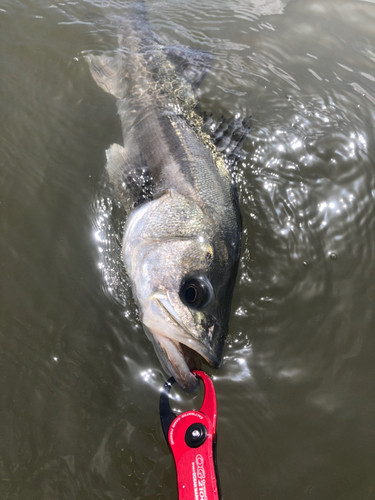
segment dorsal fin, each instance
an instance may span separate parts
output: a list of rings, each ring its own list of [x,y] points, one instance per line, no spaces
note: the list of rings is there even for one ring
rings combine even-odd
[[[198,88],[202,82],[204,77],[211,66],[213,57],[209,52],[197,50],[187,46],[179,45],[172,45],[164,48],[170,60],[174,65],[177,72],[183,76],[190,84],[195,91]]]
[[[203,130],[210,135],[218,151],[224,154],[228,161],[229,167],[234,167],[239,160],[244,158],[242,147],[244,144],[249,134],[250,130],[249,124],[252,116],[242,120],[240,117],[233,118],[233,117],[227,119],[222,116],[219,121],[215,121],[212,114],[208,115],[205,111],[203,114]]]

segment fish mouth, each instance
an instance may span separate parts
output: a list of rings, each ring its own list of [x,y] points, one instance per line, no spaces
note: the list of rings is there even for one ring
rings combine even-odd
[[[193,392],[198,388],[199,382],[197,378],[192,374],[191,369],[200,369],[200,356],[211,366],[218,368],[220,365],[220,358],[214,353],[212,348],[203,340],[196,339],[189,331],[173,308],[167,295],[161,294],[157,294],[150,299],[144,312],[142,321],[147,332],[150,336],[159,359],[165,370],[172,375],[181,388],[187,392]]]

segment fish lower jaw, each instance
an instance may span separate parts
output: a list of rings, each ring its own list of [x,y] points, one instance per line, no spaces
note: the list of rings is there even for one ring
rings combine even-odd
[[[196,377],[192,374],[191,370],[200,368],[199,356],[206,360],[209,365],[218,367],[219,362],[214,355],[206,345],[192,336],[180,322],[178,317],[172,311],[164,297],[158,297],[158,300],[151,300],[145,310],[142,320],[144,328],[149,337],[152,341],[157,355],[166,372],[173,376],[182,389],[188,392],[194,392],[197,388],[199,383]]]
[[[207,358],[192,348],[182,343],[168,337],[153,334],[153,341],[155,350],[163,367],[176,381],[181,388],[187,392],[195,392],[199,385],[198,379],[192,374],[191,370],[201,368],[201,363],[202,357],[210,366],[214,366],[211,360]]]
[[[166,371],[174,378],[181,388],[187,392],[194,392],[198,388],[199,382],[197,378],[193,375],[191,371],[196,366],[192,366],[191,358],[187,356],[187,352],[182,348],[182,344],[176,341],[164,336],[153,335],[155,349],[161,363]]]

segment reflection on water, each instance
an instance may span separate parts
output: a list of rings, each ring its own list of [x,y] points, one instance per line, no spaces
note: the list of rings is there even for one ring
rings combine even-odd
[[[223,366],[213,373],[219,409],[219,471],[224,498],[293,498],[326,500],[374,498],[374,375],[375,159],[374,123],[375,109],[375,74],[374,1],[238,0],[234,2],[150,2],[149,13],[156,31],[167,40],[209,50],[216,59],[201,91],[202,108],[219,115],[253,115],[246,159],[237,173],[243,223],[243,248]],[[174,469],[159,423],[158,395],[165,378],[152,347],[141,328],[121,259],[121,239],[126,215],[115,201],[104,170],[106,147],[122,138],[114,101],[94,85],[81,55],[85,51],[101,52],[116,47],[117,35],[99,16],[127,13],[124,1],[61,2],[5,0],[0,7],[1,86],[0,181],[0,370],[1,376],[0,499],[177,498]],[[201,394],[184,399],[177,391],[172,402],[178,410],[200,405]]]

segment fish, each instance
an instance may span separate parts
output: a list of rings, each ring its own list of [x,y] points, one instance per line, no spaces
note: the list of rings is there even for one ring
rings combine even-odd
[[[201,358],[216,369],[221,364],[241,246],[241,218],[233,171],[243,153],[242,146],[249,133],[249,119],[234,118],[215,120],[213,114],[201,113],[198,98],[198,90],[213,61],[210,53],[181,45],[169,45],[154,33],[149,22],[144,1],[130,5],[125,19],[116,20],[118,32],[118,49],[97,55],[88,53],[84,56],[94,80],[103,90],[116,98],[117,110],[122,126],[123,144],[112,144],[106,152],[107,161],[106,168],[117,199],[124,205],[127,216],[122,242],[122,256],[143,327],[152,342],[164,370],[174,378],[184,391],[193,392],[200,385],[192,370]]]

